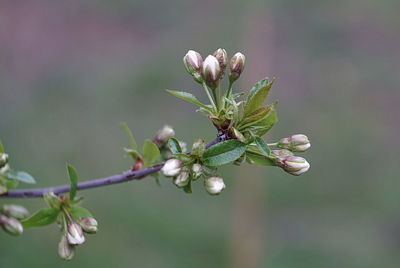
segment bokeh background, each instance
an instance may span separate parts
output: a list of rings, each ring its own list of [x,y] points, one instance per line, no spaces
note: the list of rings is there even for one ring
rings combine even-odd
[[[85,197],[84,205],[92,211],[100,223],[100,232],[79,247],[73,262],[62,262],[57,255],[58,231],[56,226],[27,230],[22,237],[12,237],[0,232],[0,258],[2,267],[265,267],[279,268],[300,267],[400,267],[399,139],[400,67],[400,2],[395,0],[279,1],[196,1],[192,0],[92,1],[0,1],[0,135],[10,155],[12,166],[28,171],[37,178],[39,187],[67,183],[65,162],[73,163],[84,180],[113,174],[127,169],[131,163],[121,150],[129,142],[117,123],[125,121],[130,125],[138,141],[151,136],[166,122],[174,127],[179,137],[190,143],[200,137],[210,140],[216,135],[209,122],[194,111],[195,107],[166,94],[164,89],[188,90],[204,99],[203,90],[186,74],[181,59],[188,49],[196,49],[205,56],[219,47],[226,48],[231,57],[237,50],[246,54],[247,63],[239,87],[246,90],[264,76],[277,77],[269,101],[279,99],[278,113],[280,120],[267,137],[270,142],[295,133],[306,133],[312,141],[312,149],[304,155],[312,165],[310,171],[300,177],[293,177],[276,168],[249,166],[223,168],[221,173],[227,184],[226,190],[218,197],[207,196],[200,182],[194,184],[194,194],[186,195],[164,178],[159,188],[152,179],[81,192]],[[28,200],[0,200],[26,205],[32,211],[44,205],[42,199]]]

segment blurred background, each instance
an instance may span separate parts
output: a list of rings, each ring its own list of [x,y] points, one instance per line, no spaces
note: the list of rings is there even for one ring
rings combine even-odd
[[[159,188],[152,178],[80,193],[85,196],[84,205],[91,210],[100,223],[100,232],[79,247],[72,262],[64,262],[57,257],[57,246],[60,235],[56,226],[27,230],[22,237],[12,237],[0,232],[1,267],[182,267],[400,267],[400,215],[398,166],[400,98],[400,33],[399,0],[278,1],[198,1],[190,0],[104,1],[0,1],[0,134],[14,167],[28,171],[38,180],[38,187],[67,183],[65,163],[69,162],[77,168],[82,179],[101,177],[126,170],[132,164],[123,154],[122,147],[128,145],[128,140],[118,125],[123,120],[129,124],[139,142],[152,135],[164,124],[171,124],[179,137],[190,144],[197,138],[214,139],[215,133],[207,119],[194,112],[195,107],[166,93],[165,89],[187,90],[205,99],[203,91],[184,70],[182,59],[188,49],[195,49],[205,56],[220,47],[226,48],[230,57],[239,50],[246,55],[246,67],[238,86],[246,91],[257,81],[266,76],[278,78],[268,101],[279,100],[278,113],[280,120],[266,137],[269,142],[297,133],[304,133],[311,139],[312,149],[303,155],[312,165],[310,171],[300,177],[290,176],[279,169],[247,165],[221,169],[227,188],[219,197],[206,195],[201,182],[194,183],[193,195],[184,194],[164,178]],[[45,205],[41,199],[0,201],[25,205],[32,211]]]

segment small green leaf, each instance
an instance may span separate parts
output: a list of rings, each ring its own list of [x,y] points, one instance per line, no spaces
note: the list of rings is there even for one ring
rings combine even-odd
[[[203,161],[204,165],[209,166],[218,166],[226,164],[232,162],[237,159],[245,152],[247,145],[237,140],[228,140],[223,142],[218,143],[212,146],[205,151],[203,155]]]
[[[29,227],[44,226],[52,223],[55,222],[59,214],[60,210],[53,208],[43,208],[38,211],[28,218],[26,219],[21,221],[22,224],[25,228]]]
[[[269,81],[268,78],[266,78],[262,80],[256,83],[256,85],[250,90],[246,103],[244,112],[246,116],[250,114],[261,106],[265,101],[267,97],[274,80]]]
[[[140,153],[136,150],[135,150],[128,148],[124,148],[124,151],[131,156],[133,160],[135,160],[139,157],[142,158]]]
[[[35,184],[36,182],[34,178],[29,174],[25,172],[21,171],[14,172],[12,171],[8,173],[7,176],[10,179],[14,179],[19,181],[22,182],[30,184]]]
[[[69,211],[71,212],[71,214],[78,218],[87,217],[93,217],[91,213],[85,208],[78,206],[72,206]]]
[[[275,104],[277,103],[274,103],[271,109],[267,115],[261,120],[257,122],[256,126],[262,127],[259,129],[254,131],[255,135],[260,136],[262,136],[268,132],[278,121],[277,114],[275,108]]]
[[[262,138],[258,137],[256,137],[255,140],[256,143],[259,148],[260,148],[264,155],[268,157],[270,155],[271,151],[270,149]]]
[[[271,106],[264,106],[266,107],[261,107],[257,109],[250,114],[245,117],[238,125],[239,129],[242,126],[247,125],[251,125],[251,123],[253,123],[261,119],[266,116],[271,108]]]
[[[160,157],[160,153],[159,149],[151,140],[147,139],[146,139],[144,144],[142,150],[144,165],[146,167],[150,166],[152,163]]]
[[[67,165],[67,171],[69,176],[71,188],[70,191],[70,200],[73,201],[76,195],[78,184],[78,176],[75,168],[72,166],[68,164]]]
[[[0,153],[5,153],[5,150],[3,145],[0,139]]]
[[[193,94],[185,92],[173,90],[165,90],[174,96],[192,103],[206,110],[211,111],[212,109],[212,108],[204,104],[197,99]]]
[[[246,151],[246,157],[252,161],[256,164],[262,165],[265,166],[273,166],[275,165],[272,160],[265,156],[257,154],[257,153],[250,152]]]
[[[131,146],[133,150],[137,150],[138,148],[137,144],[135,140],[131,131],[126,122],[121,122],[120,125],[123,129],[127,135],[130,142]]]
[[[170,138],[168,141],[168,146],[170,150],[173,154],[180,153],[182,153],[182,150],[179,144],[178,140],[177,140],[174,138]]]

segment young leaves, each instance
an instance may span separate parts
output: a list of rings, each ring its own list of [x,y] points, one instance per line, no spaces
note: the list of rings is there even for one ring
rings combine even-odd
[[[30,217],[26,219],[21,221],[22,225],[25,227],[31,227],[42,226],[50,224],[56,221],[57,218],[60,212],[60,210],[59,209],[51,208],[44,208],[42,209],[41,209],[35,213]]]
[[[218,166],[226,164],[232,162],[237,159],[245,152],[247,145],[237,140],[229,140],[222,142],[212,146],[206,150],[203,155],[203,164],[207,166]]]
[[[8,173],[7,176],[9,179],[13,179],[18,181],[30,184],[35,184],[36,182],[34,178],[29,174],[25,172],[21,171],[15,171],[17,172],[12,171]]]
[[[274,81],[274,79],[270,81],[269,80],[268,78],[264,78],[264,79],[257,82],[255,86],[251,89],[248,95],[246,103],[244,110],[245,115],[249,115],[250,114],[257,109],[262,106],[265,101],[267,97],[271,87]]]
[[[168,141],[168,146],[170,150],[173,154],[182,153],[182,150],[179,144],[178,140],[177,140],[174,138],[170,138]]]
[[[193,94],[185,92],[173,90],[165,90],[169,93],[181,99],[185,100],[194,104],[206,110],[211,111],[212,111],[212,108],[204,104],[197,99]]]
[[[75,168],[68,164],[67,165],[67,170],[69,177],[71,186],[70,193],[70,200],[73,201],[76,195],[78,183],[78,176],[76,171]]]
[[[152,163],[160,157],[160,153],[159,149],[151,140],[147,139],[146,139],[144,144],[142,150],[144,165],[146,167],[150,166]]]
[[[121,122],[120,125],[123,129],[127,135],[131,145],[131,147],[133,150],[137,150],[138,148],[137,144],[135,140],[131,131],[126,122]]]
[[[270,148],[267,145],[263,139],[259,137],[256,137],[255,139],[255,143],[256,143],[259,149],[261,149],[261,150],[265,156],[269,156],[271,152]]]

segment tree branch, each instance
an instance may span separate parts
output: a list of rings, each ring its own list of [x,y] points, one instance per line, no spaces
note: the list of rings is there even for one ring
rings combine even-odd
[[[163,167],[165,162],[143,169],[134,171],[130,170],[124,172],[119,174],[112,175],[107,177],[89,180],[78,183],[78,190],[88,189],[110,185],[129,181],[134,180],[139,180],[151,174],[159,171]],[[70,185],[68,184],[56,186],[41,188],[24,189],[20,189],[10,190],[4,194],[0,195],[0,198],[8,198],[6,197],[15,198],[43,197],[43,195],[52,192],[57,195],[61,193],[65,193],[70,191]],[[217,138],[212,141],[206,144],[206,149],[218,143],[230,139],[225,135],[226,134],[219,132]]]

